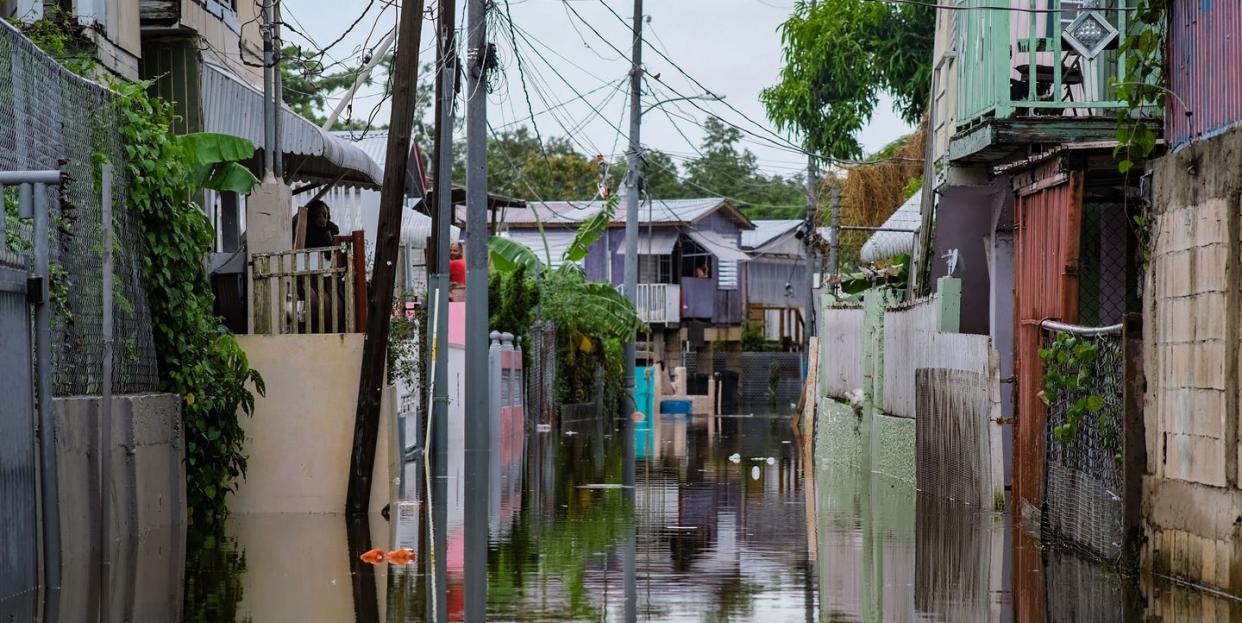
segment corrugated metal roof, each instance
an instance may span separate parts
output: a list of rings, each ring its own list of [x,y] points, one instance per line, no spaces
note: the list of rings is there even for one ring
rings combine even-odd
[[[776,238],[794,230],[804,222],[800,219],[781,219],[777,220],[754,220],[755,229],[743,231],[741,235],[741,249],[758,249]]]
[[[382,182],[382,168],[360,148],[323,130],[313,123],[286,108],[281,111],[281,148],[287,159],[296,158],[300,161],[289,165],[290,177],[295,179],[336,178],[343,172],[347,176],[341,181],[377,186]],[[260,149],[264,142],[264,103],[262,93],[242,80],[227,69],[208,61],[203,61],[200,81],[204,127],[206,131],[228,134],[248,139]]]
[[[687,230],[686,235],[722,261],[747,261],[751,258],[745,253],[739,250],[735,239],[711,231],[695,230]]]
[[[679,232],[673,229],[663,229],[655,231],[643,231],[641,229],[637,238],[637,246],[639,255],[667,255],[672,253],[679,238]],[[625,255],[627,245],[622,242],[617,251],[617,255]]]
[[[560,227],[571,227],[581,223],[598,214],[604,203],[600,198],[587,201],[565,201],[529,202],[525,208],[510,208],[503,210],[500,217],[503,222],[514,228],[536,227],[540,220],[545,226]],[[731,215],[744,230],[753,226],[750,221],[737,211],[723,198],[699,198],[695,199],[654,200],[640,204],[638,213],[640,224],[693,224],[719,209],[728,209]],[[624,210],[619,208],[614,216],[613,224],[624,223]],[[457,206],[457,219],[464,222],[465,214],[464,206]]]
[[[571,244],[577,232],[563,230],[545,231],[547,242],[546,250],[538,230],[512,230],[506,235],[511,239],[524,245],[531,249],[540,261],[546,263],[551,255],[551,265],[554,269],[562,264],[562,257]]]
[[[863,245],[860,256],[864,262],[874,262],[892,258],[898,255],[913,252],[915,234],[921,223],[921,193],[917,192],[905,202],[880,226],[885,229],[895,229],[901,231],[883,231],[874,233]]]

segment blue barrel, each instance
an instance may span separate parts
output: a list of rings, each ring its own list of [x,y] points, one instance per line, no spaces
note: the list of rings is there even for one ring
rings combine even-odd
[[[660,411],[662,414],[677,415],[690,415],[692,412],[692,402],[689,400],[678,400],[670,399],[668,400],[662,400],[660,404]]]

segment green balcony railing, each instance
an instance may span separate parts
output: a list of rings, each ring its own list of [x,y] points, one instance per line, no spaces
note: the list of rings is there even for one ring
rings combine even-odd
[[[957,50],[957,124],[960,131],[990,118],[1038,117],[1042,116],[1085,117],[1109,115],[1126,104],[1116,98],[1114,83],[1123,80],[1124,54],[1117,49],[1129,32],[1135,0],[958,0],[963,10],[954,12]]]

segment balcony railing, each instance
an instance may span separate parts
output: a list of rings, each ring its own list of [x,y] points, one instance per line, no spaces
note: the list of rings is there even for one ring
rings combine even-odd
[[[681,319],[681,292],[679,284],[652,284],[638,284],[637,299],[637,311],[640,318],[648,324],[679,324]]]
[[[955,112],[959,131],[987,119],[1048,116],[1077,118],[1110,116],[1127,104],[1118,99],[1114,83],[1124,81],[1124,55],[1117,47],[1130,33],[1133,7],[1137,0],[960,0],[959,5],[972,10],[954,11],[958,80]]]

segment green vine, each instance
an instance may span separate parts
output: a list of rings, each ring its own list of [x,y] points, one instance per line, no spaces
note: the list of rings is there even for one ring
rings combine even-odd
[[[9,18],[9,23],[19,30],[37,46],[74,74],[85,77],[91,77],[95,74],[96,64],[94,57],[95,45],[84,34],[85,28],[73,17],[54,5],[45,5],[43,17],[38,20],[26,22],[17,17]]]
[[[215,240],[211,224],[192,199],[200,184],[196,171],[199,162],[187,143],[170,133],[175,114],[171,104],[148,93],[149,82],[113,84],[124,144],[125,164],[134,209],[140,218],[144,248],[143,274],[149,297],[162,389],[183,396],[189,505],[195,522],[216,523],[226,515],[225,496],[245,474],[246,460],[238,411],[253,415],[254,397],[247,384],[264,394],[263,378],[252,368],[234,336],[222,327],[213,310],[214,297],[209,286],[203,260]]]
[[[1118,144],[1113,155],[1121,158],[1118,165],[1120,172],[1127,173],[1137,161],[1147,158],[1154,152],[1157,141],[1157,133],[1150,125],[1160,123],[1167,92],[1164,57],[1169,0],[1138,0],[1132,16],[1132,28],[1118,48],[1125,59],[1123,78],[1112,80],[1118,99],[1127,104],[1119,111],[1117,131]],[[1156,114],[1149,114],[1154,109]]]
[[[1083,416],[1090,414],[1100,414],[1102,426],[1104,416],[1101,412],[1104,406],[1104,397],[1093,391],[1092,384],[1093,365],[1101,353],[1101,345],[1094,340],[1063,333],[1058,335],[1047,347],[1039,351],[1039,355],[1044,364],[1043,387],[1040,397],[1048,405],[1070,400],[1064,422],[1054,427],[1052,436],[1061,443],[1067,443],[1075,438]]]

